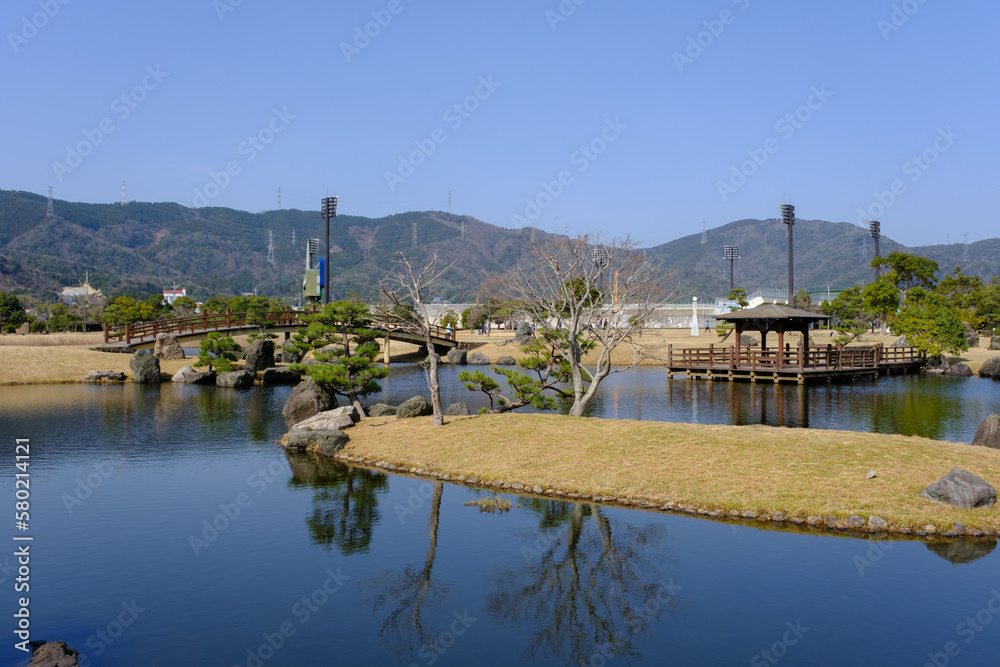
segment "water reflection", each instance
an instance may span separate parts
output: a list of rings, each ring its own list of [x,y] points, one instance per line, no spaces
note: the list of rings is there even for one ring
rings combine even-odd
[[[979,540],[975,541],[957,540],[950,540],[945,542],[941,541],[927,542],[926,546],[931,552],[955,564],[966,564],[987,556],[996,548],[996,540]]]
[[[527,539],[521,550],[525,563],[517,567],[503,568],[496,578],[498,590],[487,596],[486,609],[499,625],[532,628],[524,653],[526,658],[559,657],[567,664],[587,664],[601,646],[613,656],[641,658],[633,647],[633,639],[645,631],[648,621],[672,604],[659,570],[663,557],[662,542],[666,532],[659,523],[639,529],[624,522],[613,525],[598,506],[526,499],[521,503],[537,516],[539,525],[538,535]]]
[[[328,458],[286,451],[285,454],[293,473],[288,485],[293,488],[309,488],[313,490],[313,509],[306,522],[313,543],[329,548],[336,546],[342,554],[347,555],[360,552],[368,552],[374,529],[381,517],[378,507],[378,495],[388,491],[388,479],[386,475],[359,468],[351,468]]]

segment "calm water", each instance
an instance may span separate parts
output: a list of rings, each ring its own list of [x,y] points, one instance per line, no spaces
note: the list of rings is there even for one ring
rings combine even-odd
[[[288,458],[272,441],[285,431],[279,412],[290,388],[258,388],[245,392],[168,385],[153,387],[0,387],[0,421],[5,439],[1,495],[13,504],[13,438],[31,438],[31,608],[34,638],[63,639],[87,657],[86,665],[256,665],[775,664],[925,664],[939,652],[953,664],[993,664],[1000,645],[1000,620],[989,607],[1000,610],[1000,558],[989,545],[952,547],[761,530],[670,515],[568,503],[525,500],[506,514],[484,514],[464,504],[482,494],[462,487],[360,471],[303,457]],[[807,389],[781,389],[780,409],[773,388],[665,381],[655,370],[617,376],[593,411],[602,416],[722,423],[738,395],[741,422],[838,427],[899,432],[912,428],[934,437],[968,441],[980,406],[997,406],[996,383],[927,378]],[[386,400],[395,403],[421,390],[422,374],[410,370],[389,378]],[[5,614],[14,612],[12,556],[0,556]],[[0,650],[0,664],[24,664],[11,639]],[[943,402],[941,424],[929,425],[926,403]],[[448,400],[466,400],[473,395],[447,381]]]

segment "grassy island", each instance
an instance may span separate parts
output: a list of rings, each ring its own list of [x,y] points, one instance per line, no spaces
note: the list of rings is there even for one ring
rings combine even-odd
[[[932,524],[942,533],[959,521],[969,529],[1000,532],[1000,507],[962,510],[920,498],[917,493],[953,468],[961,468],[988,480],[1000,480],[1000,450],[906,436],[760,426],[719,426],[567,417],[543,414],[507,414],[449,418],[444,427],[434,428],[430,418],[399,420],[392,418],[365,419],[353,429],[341,456],[376,461],[405,470],[478,478],[486,486],[496,481],[554,490],[559,497],[609,496],[658,507],[667,503],[720,513],[751,510],[767,516],[779,511],[792,519],[878,515],[889,522],[890,530],[906,532]],[[869,469],[878,475],[867,480]]]

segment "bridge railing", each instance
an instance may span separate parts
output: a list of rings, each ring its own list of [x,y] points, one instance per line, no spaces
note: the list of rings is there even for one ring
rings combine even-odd
[[[281,311],[226,313],[204,313],[194,316],[125,324],[117,327],[104,326],[104,343],[123,342],[127,344],[153,341],[161,332],[179,335],[205,333],[213,331],[228,331],[285,326],[305,326],[308,317],[316,314],[317,310],[297,311],[289,308]],[[372,320],[368,327],[377,330],[419,333],[419,325],[391,316]],[[455,332],[441,326],[431,326],[431,337],[456,340]]]

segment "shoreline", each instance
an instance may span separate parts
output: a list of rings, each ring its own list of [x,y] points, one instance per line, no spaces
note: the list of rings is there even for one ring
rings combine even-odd
[[[993,483],[1000,478],[1000,451],[958,443],[948,443],[912,437],[837,431],[803,431],[767,426],[715,426],[566,417],[554,415],[506,414],[453,418],[436,430],[429,417],[397,421],[393,418],[368,418],[347,431],[351,440],[333,458],[343,463],[501,492],[572,502],[591,502],[752,524],[797,526],[805,530],[882,534],[931,539],[956,538],[994,540],[1000,537],[1000,504],[978,509],[963,509],[926,500],[916,494],[953,468],[966,469]],[[475,451],[477,442],[504,442],[505,460]],[[599,429],[614,442],[580,445],[580,435]],[[492,436],[544,431],[529,443],[512,443]],[[836,453],[849,461],[838,466],[821,453],[838,448]],[[773,451],[781,456],[780,461],[758,460]],[[875,480],[864,479],[868,469],[878,470]],[[797,479],[787,469],[801,471]],[[626,431],[624,440],[613,431]],[[707,439],[699,433],[712,431]]]

